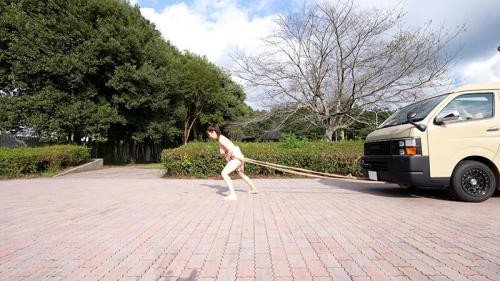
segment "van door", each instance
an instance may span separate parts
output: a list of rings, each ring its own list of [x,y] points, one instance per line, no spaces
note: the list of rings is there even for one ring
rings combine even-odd
[[[429,125],[428,132],[428,140],[430,168],[430,175],[434,178],[447,178],[451,176],[456,164],[462,159],[469,156],[482,156],[487,158],[493,160],[500,146],[500,123],[498,119],[498,106],[499,102],[498,95],[495,91],[484,91],[486,92],[466,93],[458,95],[449,102],[440,112],[444,112],[457,111],[460,115],[458,120],[439,125],[434,122]]]

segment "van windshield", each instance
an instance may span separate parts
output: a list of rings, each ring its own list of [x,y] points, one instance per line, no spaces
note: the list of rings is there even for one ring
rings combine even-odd
[[[416,114],[415,121],[419,121],[424,119],[447,95],[441,95],[431,98],[427,99],[414,103],[403,108],[399,110],[392,115],[385,121],[381,124],[379,128],[394,126],[403,124],[408,123],[407,116],[408,112],[415,112]]]

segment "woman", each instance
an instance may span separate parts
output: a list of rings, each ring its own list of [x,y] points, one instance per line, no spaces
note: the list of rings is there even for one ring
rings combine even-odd
[[[237,198],[235,193],[233,184],[229,175],[231,173],[236,170],[239,176],[248,184],[250,188],[249,192],[253,194],[257,194],[258,192],[248,176],[244,174],[244,156],[238,146],[234,145],[229,139],[222,135],[220,129],[218,125],[214,124],[207,129],[207,133],[209,136],[211,138],[218,141],[219,145],[219,150],[221,154],[226,154],[226,159],[227,163],[223,170],[221,174],[229,189],[230,194],[223,199],[226,200],[236,200]]]

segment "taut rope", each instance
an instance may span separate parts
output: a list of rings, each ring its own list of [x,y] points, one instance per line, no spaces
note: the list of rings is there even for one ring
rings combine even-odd
[[[318,178],[339,178],[343,179],[362,180],[366,180],[366,178],[352,176],[351,174],[346,175],[342,175],[329,173],[319,172],[311,170],[300,168],[288,166],[272,163],[256,160],[255,159],[245,158],[245,162],[251,163],[257,165],[277,170],[288,173],[304,176]]]

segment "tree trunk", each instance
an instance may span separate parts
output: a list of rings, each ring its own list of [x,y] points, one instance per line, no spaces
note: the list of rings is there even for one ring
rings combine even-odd
[[[333,135],[335,131],[335,127],[333,126],[328,126],[327,128],[326,126],[325,132],[323,138],[326,141],[331,142],[333,139]]]
[[[198,112],[193,118],[192,120],[189,120],[189,118],[186,118],[185,121],[184,128],[183,141],[183,145],[187,144],[191,131],[197,119],[198,115]]]
[[[340,131],[340,140],[343,141],[345,140],[345,132],[342,128]]]
[[[189,116],[186,116],[185,118],[184,125],[183,140],[182,138],[183,145],[187,144],[190,134],[191,129],[189,125],[190,125],[190,121]]]
[[[188,128],[188,122],[186,119],[185,123],[183,137],[183,145],[187,144],[188,139],[189,137],[189,133],[190,135]]]

